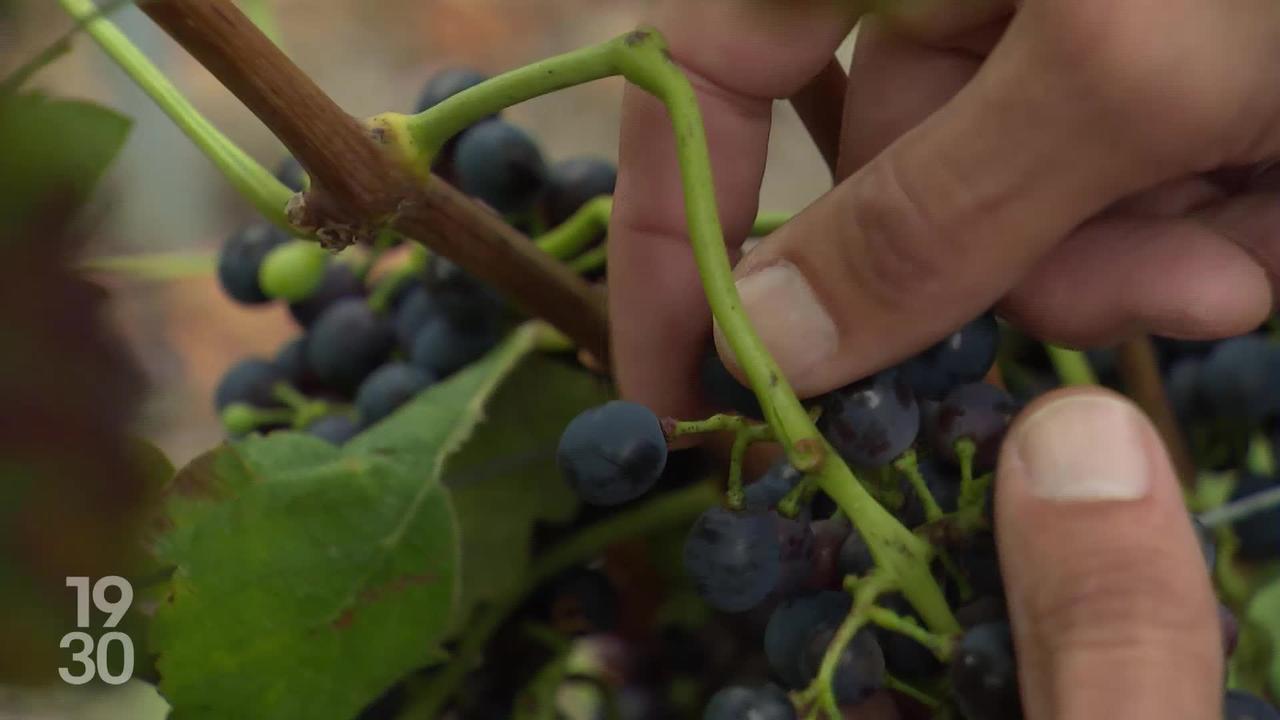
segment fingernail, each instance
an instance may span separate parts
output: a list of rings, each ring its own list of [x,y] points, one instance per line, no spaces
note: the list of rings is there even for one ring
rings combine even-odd
[[[837,346],[837,334],[835,324],[798,268],[790,262],[778,262],[737,280],[737,287],[746,313],[763,342],[789,380],[795,382],[833,355]]]
[[[1022,465],[1024,479],[1032,494],[1051,501],[1076,502],[1137,500],[1145,496],[1149,489],[1148,422],[1132,404],[1112,395],[1067,395],[1042,406],[1015,429],[1011,447]]]

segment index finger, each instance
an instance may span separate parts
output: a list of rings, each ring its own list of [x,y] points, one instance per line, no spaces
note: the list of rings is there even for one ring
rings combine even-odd
[[[686,417],[702,404],[690,391],[697,386],[699,355],[710,334],[710,317],[688,241],[680,176],[671,126],[661,103],[637,88],[628,87],[623,108],[618,182],[609,234],[609,291],[615,373],[622,395],[648,405],[661,415]],[[767,151],[773,100],[790,96],[821,70],[857,20],[856,4],[837,0],[670,0],[661,6],[656,26],[666,36],[673,59],[686,71],[695,88],[706,127],[720,218],[731,250],[741,244],[754,220]]]

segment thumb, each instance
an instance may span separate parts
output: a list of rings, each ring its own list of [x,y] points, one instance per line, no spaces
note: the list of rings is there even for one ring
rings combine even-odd
[[[1195,720],[1221,717],[1223,661],[1214,597],[1205,565],[1169,459],[1150,423],[1132,403],[1108,390],[1056,391],[1036,401],[1014,425],[1002,450],[997,478],[996,529],[1018,656],[1020,689],[1030,720],[1088,720],[1105,717],[1151,720],[1173,717]]]
[[[1117,199],[1144,186],[1153,169],[1120,134],[1099,128],[1111,114],[1090,111],[1082,97],[1059,89],[1080,84],[1061,77],[1065,65],[1020,27],[1020,16],[977,74],[955,97],[747,254],[735,271],[744,309],[797,392],[809,396],[832,389],[905,358],[990,308],[1058,241],[1083,220]],[[722,345],[726,362],[734,361]]]

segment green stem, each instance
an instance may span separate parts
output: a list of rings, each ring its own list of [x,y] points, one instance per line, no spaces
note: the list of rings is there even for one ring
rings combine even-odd
[[[579,274],[586,274],[595,272],[605,267],[607,262],[608,248],[606,244],[602,244],[585,252],[568,262],[570,268]]]
[[[728,414],[717,414],[702,420],[684,421],[678,421],[666,423],[666,431],[669,439],[696,434],[703,434],[717,432],[733,432],[737,433],[767,427],[757,422],[738,415]]]
[[[384,313],[389,307],[391,300],[402,285],[421,275],[425,269],[428,257],[428,253],[424,247],[415,243],[410,249],[409,256],[404,263],[389,272],[386,277],[381,278],[370,293],[368,303],[375,313]]]
[[[893,463],[893,467],[903,474],[924,506],[926,521],[931,522],[941,518],[944,513],[926,482],[919,468],[915,451],[909,448]]]
[[[949,660],[954,646],[954,637],[941,635],[927,631],[911,618],[904,617],[890,610],[880,607],[872,607],[867,610],[867,616],[869,621],[883,628],[908,637],[932,651],[944,663]]]
[[[746,432],[737,432],[731,448],[727,484],[727,502],[730,509],[741,510],[745,500],[745,493],[743,487],[743,466],[746,452],[751,442],[750,435]]]
[[[1253,473],[1266,476],[1273,476],[1276,471],[1276,460],[1274,450],[1266,435],[1262,433],[1256,433],[1251,439],[1246,458],[1246,467]]]
[[[939,708],[944,702],[940,699],[890,674],[886,674],[885,683],[886,688],[911,698],[931,709]]]
[[[789,213],[777,212],[762,212],[756,218],[750,231],[750,237],[759,237],[767,235],[775,231],[791,219],[793,215]]]
[[[401,715],[404,720],[412,719],[433,720],[439,717],[467,674],[479,661],[490,638],[507,616],[517,608],[531,591],[547,580],[598,555],[604,548],[626,539],[645,536],[665,528],[685,525],[719,499],[718,489],[708,481],[662,495],[587,528],[546,552],[533,565],[519,588],[498,602],[481,610],[463,635],[450,663],[430,678],[419,688],[411,688],[411,697]]]
[[[114,23],[98,14],[98,9],[92,0],[57,0],[69,15],[84,25],[86,31],[98,44],[206,155],[263,217],[291,232],[296,233],[286,219],[285,208],[293,193],[263,167],[251,158],[203,117],[156,66],[149,61]]]
[[[865,578],[850,578],[846,580],[846,588],[854,596],[851,610],[834,634],[827,648],[815,680],[799,695],[806,705],[816,705],[826,712],[830,720],[840,720],[842,716],[833,691],[833,680],[840,656],[853,637],[870,621],[869,614],[879,596],[895,589],[893,579],[882,573],[875,573]]]
[[[569,260],[580,253],[594,242],[607,230],[612,209],[612,198],[607,196],[594,199],[587,203],[563,223],[536,238],[535,243],[543,250],[559,260]]]
[[[1097,385],[1098,381],[1085,355],[1078,351],[1070,350],[1046,343],[1044,347],[1056,371],[1060,381],[1064,386],[1081,385]]]

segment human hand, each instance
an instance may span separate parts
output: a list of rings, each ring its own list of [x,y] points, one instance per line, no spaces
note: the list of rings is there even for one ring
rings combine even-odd
[[[1017,658],[1017,682],[1027,720],[1067,720],[1100,718],[1217,720],[1222,717],[1223,641],[1206,563],[1182,502],[1178,481],[1156,432],[1138,408],[1109,390],[1080,389],[1054,392],[1036,400],[1014,424],[1004,444],[996,484],[996,534]],[[894,720],[900,713],[882,697],[849,713],[852,720]]]
[[[1280,151],[1280,89],[1280,7],[1268,0],[1150,2],[1146,0],[1029,0],[1016,6],[1001,0],[900,0],[863,26],[851,72],[837,187],[746,256],[736,269],[745,309],[797,390],[806,396],[829,390],[911,355],[990,307],[1043,339],[1070,345],[1104,344],[1139,330],[1186,338],[1227,336],[1250,330],[1270,313],[1280,254],[1280,204],[1267,182],[1225,185],[1207,173],[1262,162]],[[610,238],[610,287],[617,377],[624,394],[668,415],[695,416],[698,357],[711,324],[686,238],[673,141],[658,101],[631,88],[624,112],[619,183]],[[740,245],[755,213],[774,98],[788,97],[820,70],[857,19],[854,4],[824,0],[774,1],[705,0],[665,4],[657,23],[698,90],[711,146],[721,217],[732,251]]]

